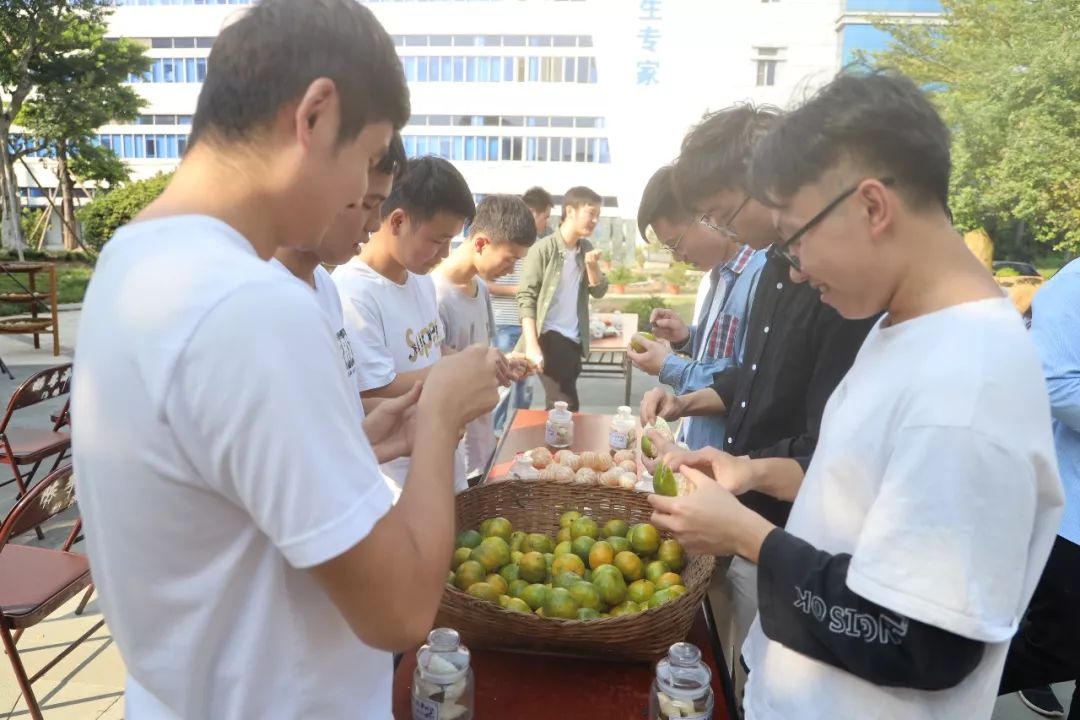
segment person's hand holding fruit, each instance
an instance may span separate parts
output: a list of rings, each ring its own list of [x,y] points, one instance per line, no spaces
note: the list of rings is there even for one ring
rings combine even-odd
[[[678,468],[684,478],[691,483],[692,489],[689,494],[677,497],[669,497],[653,494],[648,498],[654,510],[651,520],[654,525],[673,534],[689,553],[722,556],[737,554],[756,564],[763,540],[776,526],[744,505],[729,491],[703,473],[688,465]]]
[[[650,317],[650,325],[657,338],[665,340],[676,346],[680,346],[690,338],[690,329],[679,315],[673,310],[666,308],[653,308]]]
[[[652,376],[658,376],[667,358],[672,352],[669,346],[663,342],[657,341],[655,336],[650,333],[638,332],[631,339],[630,345],[627,349],[627,356],[635,367]]]

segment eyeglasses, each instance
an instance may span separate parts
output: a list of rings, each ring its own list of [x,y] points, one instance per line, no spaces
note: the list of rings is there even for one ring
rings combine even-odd
[[[751,199],[748,195],[731,215],[723,225],[719,225],[712,222],[709,213],[704,213],[698,218],[694,224],[700,224],[715,232],[722,234],[733,240],[738,239],[738,235],[731,227],[735,220]],[[667,248],[672,252],[676,252],[693,223],[682,232],[674,244]]]
[[[813,228],[824,220],[828,215],[856,192],[865,180],[861,180],[856,184],[845,191],[830,202],[818,213],[782,243],[774,246],[773,251],[776,255],[782,258],[794,269],[801,272],[801,264],[799,258],[791,253],[791,247]],[[895,183],[895,178],[884,178],[877,181],[883,185],[890,186]]]

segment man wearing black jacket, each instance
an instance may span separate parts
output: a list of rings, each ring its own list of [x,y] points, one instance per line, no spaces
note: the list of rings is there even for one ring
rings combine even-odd
[[[641,402],[641,422],[649,423],[659,414],[669,421],[681,416],[727,415],[724,452],[739,456],[792,458],[805,469],[814,450],[826,401],[851,365],[874,319],[847,320],[821,301],[813,286],[790,282],[787,262],[772,251],[759,277],[748,317],[745,352],[739,364],[716,375],[714,386],[678,397],[660,388],[649,391]],[[779,239],[768,208],[748,195],[746,179],[751,157],[756,142],[780,120],[776,110],[741,105],[710,114],[685,137],[675,168],[676,189],[685,205],[695,209],[697,222],[713,232],[725,234],[756,249],[767,249]],[[757,610],[755,566],[739,558],[734,558],[728,572],[734,608],[734,655],[738,652]],[[739,499],[778,526],[784,526],[791,504],[751,490]],[[669,339],[680,335],[680,319],[664,317],[653,324],[656,336]]]
[[[714,449],[665,458],[691,481],[693,492],[679,498],[651,497],[654,524],[675,534],[691,553],[736,554],[758,566],[759,614],[742,649],[750,672],[744,703],[747,720],[790,718],[813,720],[872,717],[917,720],[990,717],[1008,645],[1051,548],[1064,504],[1054,456],[1049,408],[1039,360],[1018,313],[952,227],[947,212],[950,165],[948,130],[930,103],[909,79],[889,74],[842,75],[773,128],[755,147],[751,175],[752,194],[771,205],[774,224],[783,239],[774,252],[790,264],[790,280],[817,288],[823,301],[847,318],[869,318],[885,311],[827,404],[810,466],[795,458],[734,456]],[[785,530],[737,501],[736,495],[752,490],[794,502]]]

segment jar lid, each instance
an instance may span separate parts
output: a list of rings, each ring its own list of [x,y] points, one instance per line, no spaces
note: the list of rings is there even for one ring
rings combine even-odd
[[[461,679],[468,671],[470,663],[470,652],[460,641],[458,631],[448,628],[436,628],[429,633],[428,642],[417,651],[417,662],[423,677],[430,682],[438,684],[451,684]]]
[[[668,657],[659,661],[656,670],[657,683],[661,691],[673,698],[684,699],[695,699],[711,692],[711,671],[701,660],[700,650],[693,644],[682,642],[671,646]]]

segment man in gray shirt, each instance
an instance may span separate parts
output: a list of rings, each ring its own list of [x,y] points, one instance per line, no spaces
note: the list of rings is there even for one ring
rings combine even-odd
[[[536,228],[532,213],[522,199],[509,195],[488,195],[478,204],[468,237],[432,274],[436,290],[439,317],[444,329],[444,350],[459,351],[473,344],[491,345],[494,341],[496,324],[493,316],[490,292],[484,281],[492,281],[512,271],[517,261],[524,257],[536,239]],[[463,441],[466,461],[467,477],[474,478],[484,473],[495,449],[495,438],[492,417],[489,413],[468,424]],[[529,369],[524,356],[511,356],[511,365],[519,378],[525,377]]]

